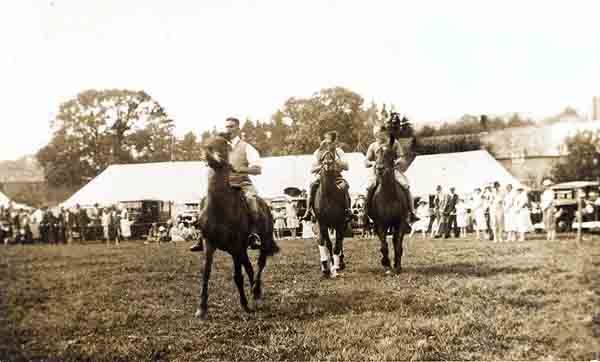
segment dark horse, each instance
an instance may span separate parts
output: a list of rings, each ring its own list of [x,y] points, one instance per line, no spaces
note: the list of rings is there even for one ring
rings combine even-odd
[[[335,150],[326,148],[320,151],[320,158],[321,170],[319,171],[320,183],[315,195],[314,206],[315,215],[319,228],[320,236],[318,240],[318,244],[320,255],[321,267],[324,277],[337,276],[337,271],[344,268],[343,253],[343,245],[344,231],[347,223],[345,213],[346,198],[344,190],[338,186],[338,170],[336,170]],[[329,236],[329,229],[335,230],[336,240],[334,248]]]
[[[250,312],[244,289],[243,266],[248,277],[255,302],[258,305],[262,297],[261,276],[266,264],[267,257],[277,252],[278,248],[273,239],[273,220],[269,207],[262,199],[258,199],[261,221],[257,228],[262,241],[262,245],[258,259],[258,272],[255,278],[253,267],[247,252],[249,231],[249,212],[241,190],[230,187],[229,176],[232,168],[228,161],[229,145],[223,137],[213,137],[205,142],[203,146],[204,157],[211,169],[208,181],[208,190],[206,198],[201,202],[199,222],[202,233],[207,243],[201,293],[200,306],[195,315],[203,319],[207,318],[208,283],[210,276],[214,253],[217,249],[227,252],[232,256],[234,267],[234,280],[239,292],[241,305],[244,311]],[[264,250],[266,245],[271,246],[269,254]]]
[[[406,222],[409,208],[408,194],[404,189],[396,180],[394,176],[395,162],[395,155],[392,147],[386,144],[379,148],[377,155],[375,169],[377,180],[377,185],[373,195],[369,210],[365,210],[374,222],[374,229],[380,240],[382,257],[381,262],[384,268],[386,274],[391,274],[390,268],[389,251],[387,241],[387,234],[390,230],[393,234],[394,258],[394,266],[396,274],[401,271],[401,259],[403,251],[403,238],[408,226]]]

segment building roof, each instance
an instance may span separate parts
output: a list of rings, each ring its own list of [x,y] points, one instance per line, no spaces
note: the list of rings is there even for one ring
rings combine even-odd
[[[412,192],[414,196],[423,196],[434,194],[437,185],[441,185],[446,191],[451,187],[455,187],[457,194],[469,194],[477,187],[481,188],[490,183],[497,181],[503,186],[510,183],[515,188],[524,186],[485,150],[473,151],[417,156],[406,172],[410,182]]]
[[[591,130],[600,130],[600,121],[583,121],[573,120],[548,125],[532,126],[528,127],[510,128],[496,131],[481,135],[482,144],[486,145],[489,151],[498,159],[508,159],[516,156],[537,157],[555,157],[566,155],[567,151],[563,146],[567,138],[575,134],[580,131]]]
[[[62,205],[70,208],[76,204],[83,206],[96,204],[109,205],[124,201],[152,200],[171,201],[178,204],[197,201],[206,194],[209,168],[202,162],[190,161],[136,164],[112,165],[69,198]],[[313,155],[297,155],[295,156],[269,157],[261,159],[263,171],[261,175],[252,177],[255,186],[262,197],[268,198],[282,195],[285,187],[294,187],[308,190],[311,180],[310,170],[313,160]],[[343,174],[351,186],[351,192],[361,191],[365,190],[369,170],[364,167],[364,156],[360,153],[347,153],[346,157],[351,169]]]

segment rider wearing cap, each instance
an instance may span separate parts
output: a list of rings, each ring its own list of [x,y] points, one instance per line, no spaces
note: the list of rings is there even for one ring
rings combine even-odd
[[[368,212],[377,183],[375,168],[378,150],[389,143],[389,135],[385,126],[381,125],[375,125],[373,129],[375,140],[368,148],[365,160],[365,167],[374,169],[368,180],[367,193],[365,204],[365,210]],[[414,215],[414,204],[411,192],[408,178],[401,172],[401,169],[406,167],[407,163],[406,155],[398,140],[395,140],[392,147],[396,156],[394,174],[396,181],[408,192],[409,208],[408,223],[411,224],[419,219]]]
[[[348,164],[345,158],[345,154],[343,150],[337,146],[337,131],[330,131],[324,134],[324,139],[321,143],[319,148],[313,153],[314,161],[311,170],[313,177],[313,181],[311,182],[309,196],[307,202],[307,208],[306,213],[300,218],[303,220],[308,220],[311,214],[317,189],[320,183],[319,174],[321,167],[321,161],[320,157],[323,151],[330,149],[334,150],[336,166],[336,184],[344,190],[346,198],[345,213],[346,218],[348,221],[352,219],[351,202],[349,192],[349,183],[341,176],[341,171],[347,171],[349,168]]]

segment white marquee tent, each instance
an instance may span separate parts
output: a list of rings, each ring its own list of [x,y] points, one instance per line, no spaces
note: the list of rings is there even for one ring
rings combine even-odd
[[[72,207],[76,204],[83,206],[89,206],[97,203],[101,205],[109,205],[124,201],[152,200],[169,201],[176,204],[193,203],[198,201],[206,192],[206,186],[208,167],[202,162],[188,161],[190,162],[168,162],[120,165],[112,165],[64,202],[61,206]],[[300,155],[296,156],[268,157],[262,159],[263,171],[262,175],[252,177],[256,187],[262,197],[269,198],[282,195],[285,188],[294,187],[301,189],[308,189],[311,179],[309,170],[313,160],[311,155]],[[364,192],[369,172],[364,166],[364,156],[360,153],[347,153],[346,157],[351,169],[343,174],[350,184],[352,193]]]
[[[437,185],[441,185],[446,192],[451,187],[456,187],[456,194],[469,194],[477,187],[483,188],[487,184],[498,180],[502,186],[511,183],[515,188],[524,186],[485,150],[474,151],[417,156],[411,164],[406,172],[411,184],[411,190],[414,196],[423,196],[434,194]]]
[[[84,206],[89,206],[94,204],[107,205],[115,204],[121,201],[156,200],[178,203],[194,202],[200,199],[206,189],[207,169],[203,162],[161,162],[155,163],[116,165],[112,165],[64,202],[62,206],[71,207],[77,204]]]
[[[0,193],[0,206],[5,206],[5,207],[9,205],[10,201],[10,199],[5,195],[1,192]]]

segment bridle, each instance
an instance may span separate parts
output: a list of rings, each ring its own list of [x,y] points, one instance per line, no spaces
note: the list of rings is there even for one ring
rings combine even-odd
[[[327,150],[321,154],[319,159],[322,167],[321,168],[321,172],[325,171],[326,172],[334,171],[336,166],[335,161],[335,154],[332,150]]]
[[[394,156],[392,152],[391,154],[391,149],[386,145],[382,145],[376,152],[377,158],[376,156],[375,172],[377,176],[382,176],[389,172],[394,172]]]

